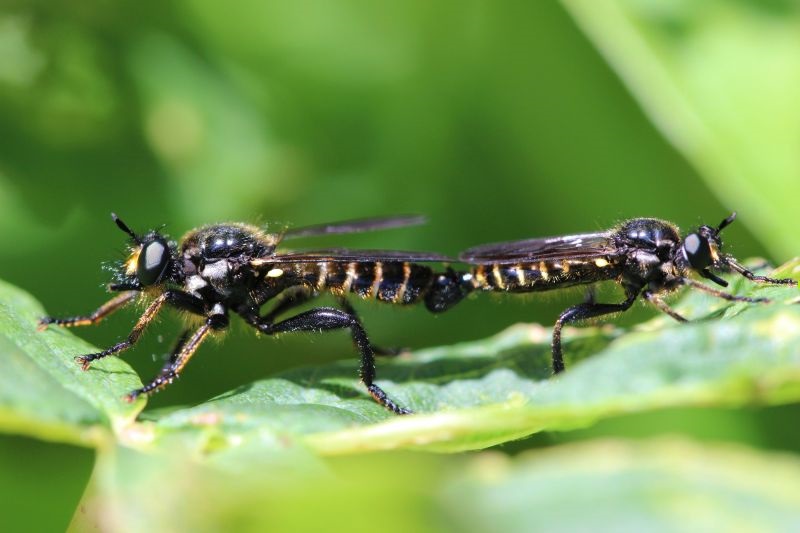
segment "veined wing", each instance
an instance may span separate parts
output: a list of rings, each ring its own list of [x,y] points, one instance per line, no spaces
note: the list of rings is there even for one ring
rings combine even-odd
[[[602,232],[522,240],[489,244],[471,248],[460,254],[459,259],[463,262],[474,264],[514,264],[523,262],[554,261],[576,259],[589,259],[595,257],[613,255],[618,253],[611,237],[611,232]]]
[[[416,226],[426,223],[426,217],[419,215],[399,215],[401,216],[380,217],[359,219],[287,229],[283,234],[283,239],[290,239],[340,234],[348,234]]]
[[[390,250],[359,250],[339,248],[335,249],[315,250],[281,253],[251,260],[253,266],[268,264],[305,263],[336,262],[340,263],[363,262],[442,262],[446,263],[458,261],[454,259],[437,253]]]

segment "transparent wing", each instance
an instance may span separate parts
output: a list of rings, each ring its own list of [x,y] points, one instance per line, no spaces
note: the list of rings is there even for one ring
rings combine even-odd
[[[601,256],[614,255],[618,253],[609,232],[603,232],[522,240],[489,244],[471,248],[460,254],[459,259],[464,262],[475,264],[510,264],[524,262],[553,261],[575,259],[585,259]]]
[[[254,259],[250,263],[255,265],[268,264],[334,262],[344,263],[362,262],[458,262],[454,259],[440,254],[428,252],[419,252],[392,250],[358,250],[338,248],[336,249],[313,250],[283,253]]]
[[[287,229],[283,234],[283,239],[291,239],[338,234],[348,234],[383,230],[422,225],[427,221],[426,217],[419,215],[399,215],[401,216],[381,217],[360,219]]]

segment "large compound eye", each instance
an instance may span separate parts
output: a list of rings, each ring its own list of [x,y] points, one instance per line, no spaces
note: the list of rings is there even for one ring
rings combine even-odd
[[[713,263],[711,249],[708,239],[696,233],[691,233],[683,240],[683,250],[686,258],[693,269],[699,271],[705,269]]]
[[[143,248],[139,254],[137,268],[137,277],[140,283],[144,286],[152,285],[160,281],[169,264],[170,258],[170,252],[168,244],[164,240],[159,238],[144,244]]]

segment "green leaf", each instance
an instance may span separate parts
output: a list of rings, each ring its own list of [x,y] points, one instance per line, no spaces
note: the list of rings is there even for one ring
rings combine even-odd
[[[596,0],[563,0],[563,4],[621,78],[653,122],[698,170],[703,178],[722,200],[742,211],[742,219],[775,254],[795,254],[800,244],[800,236],[786,220],[796,212],[796,200],[800,195],[800,100],[795,92],[800,83],[800,10],[795,2],[724,1]]]
[[[130,424],[143,406],[143,402],[128,404],[121,399],[124,393],[141,386],[141,382],[131,368],[120,359],[112,357],[99,361],[89,372],[83,372],[73,359],[77,355],[96,352],[97,349],[68,332],[53,327],[46,331],[37,331],[37,321],[46,314],[41,305],[26,293],[0,280],[0,356],[3,360],[0,375],[0,431],[26,434],[45,439],[70,442],[83,445],[100,445],[110,437],[112,428],[121,428]]]
[[[328,456],[389,449],[423,449],[447,452],[482,448],[546,430],[566,430],[591,424],[602,418],[669,407],[788,403],[800,400],[800,311],[797,288],[756,285],[738,276],[730,278],[733,292],[772,298],[772,304],[732,303],[694,291],[673,306],[696,322],[681,325],[661,315],[626,332],[608,325],[600,328],[569,328],[565,333],[567,372],[557,377],[550,377],[550,327],[520,324],[490,339],[427,350],[378,363],[379,382],[395,400],[418,414],[399,418],[374,403],[358,380],[356,357],[328,366],[296,369],[251,383],[196,406],[150,412],[134,423],[139,406],[125,405],[120,396],[141,384],[129,368],[118,358],[107,358],[87,372],[80,372],[71,356],[96,350],[63,330],[35,332],[35,322],[44,312],[30,297],[3,284],[2,343],[10,363],[0,388],[6,430],[90,443],[92,439],[81,435],[88,429],[111,428],[121,445],[146,450],[189,449],[206,458],[230,456],[237,448],[272,449],[284,442]],[[800,277],[800,259],[783,266],[775,275]],[[67,437],[57,435],[55,426],[69,433]]]

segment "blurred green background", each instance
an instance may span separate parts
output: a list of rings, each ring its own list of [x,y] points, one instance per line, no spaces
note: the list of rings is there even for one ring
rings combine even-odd
[[[450,254],[482,242],[602,229],[630,216],[669,218],[685,229],[701,223],[715,224],[734,209],[741,219],[725,233],[730,249],[740,257],[763,256],[777,263],[797,253],[800,237],[782,221],[794,219],[800,181],[800,106],[795,95],[800,77],[800,5],[790,0],[565,2],[411,1],[381,4],[362,0],[209,2],[7,1],[0,10],[0,276],[36,295],[55,316],[89,311],[104,301],[102,262],[119,258],[125,241],[108,216],[112,210],[138,231],[163,225],[174,238],[200,224],[229,220],[300,225],[395,213],[423,213],[431,219],[425,227],[315,241],[308,245],[428,249]],[[353,353],[345,333],[260,340],[237,324],[222,344],[205,346],[176,385],[150,402],[155,407],[196,403],[276,371],[346,357]],[[369,303],[358,304],[376,344],[414,348],[486,337],[517,321],[551,322],[579,293],[524,299],[473,298],[441,316]],[[603,435],[643,435],[671,432],[794,450],[800,440],[776,421],[799,414],[792,407],[754,412],[665,413],[662,425],[631,418],[568,437],[543,435],[508,447],[508,451]],[[29,454],[64,481],[39,490],[66,511],[53,512],[55,529],[68,521],[90,472],[90,452],[9,437],[0,441],[6,458]],[[165,317],[126,358],[146,379],[156,372],[179,327],[175,317]],[[136,314],[127,312],[79,335],[102,347],[126,334]],[[4,480],[23,479],[30,462],[6,460]],[[622,319],[630,324],[650,312],[642,308]],[[12,481],[8,490],[28,494]]]

